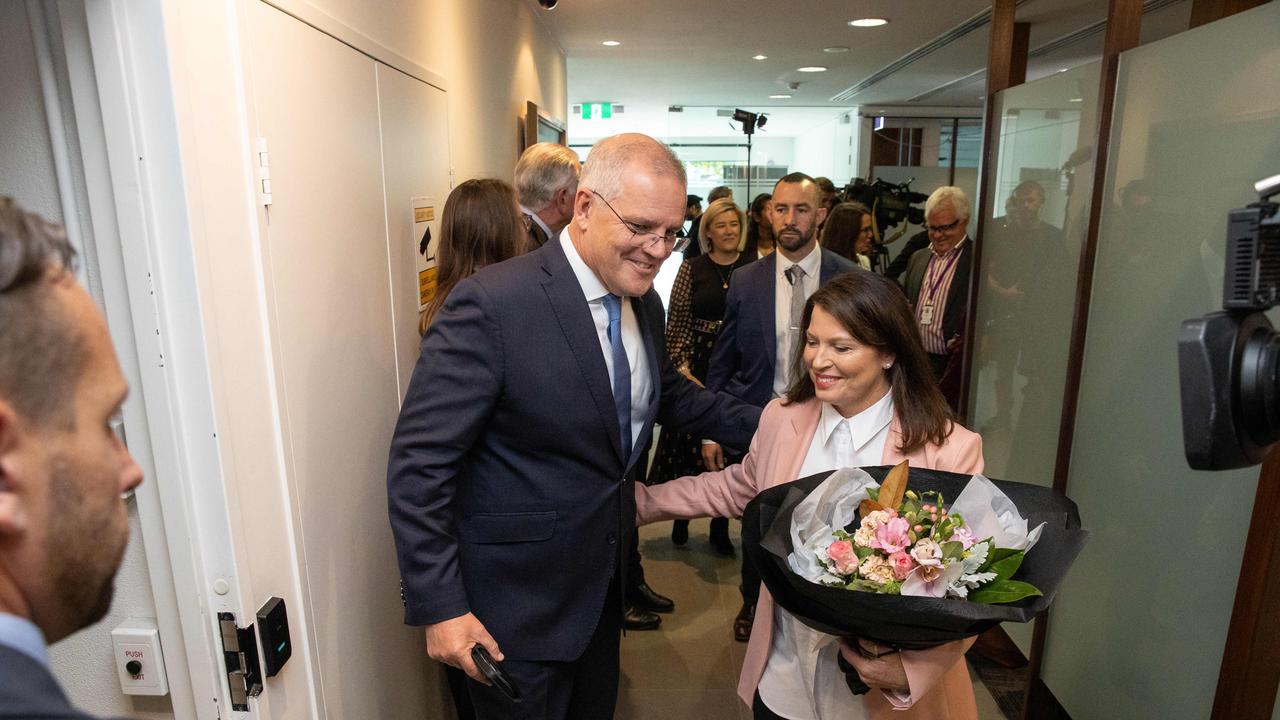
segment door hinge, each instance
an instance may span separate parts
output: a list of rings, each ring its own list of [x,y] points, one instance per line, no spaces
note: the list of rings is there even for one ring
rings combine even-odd
[[[248,698],[258,696],[262,689],[262,683],[255,632],[252,624],[243,628],[237,627],[234,614],[225,612],[218,615],[232,710],[249,711]]]
[[[266,138],[258,138],[256,150],[257,179],[262,205],[267,206],[273,205],[269,164],[269,158],[268,147]]]

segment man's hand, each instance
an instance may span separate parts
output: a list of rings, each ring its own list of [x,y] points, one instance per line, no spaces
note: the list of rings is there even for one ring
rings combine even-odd
[[[902,663],[901,654],[867,640],[857,640],[868,654],[881,656],[873,659],[866,658],[853,647],[848,639],[840,639],[840,653],[856,670],[864,683],[869,686],[903,694],[909,693],[909,683]]]
[[[704,442],[701,447],[702,456],[706,467],[711,471],[717,471],[724,469],[724,456],[722,448],[719,444]]]
[[[433,659],[461,669],[471,678],[485,685],[490,684],[473,662],[470,655],[472,647],[478,644],[486,648],[495,661],[500,661],[504,658],[495,641],[476,617],[471,612],[461,616],[426,626],[425,631],[427,654]]]

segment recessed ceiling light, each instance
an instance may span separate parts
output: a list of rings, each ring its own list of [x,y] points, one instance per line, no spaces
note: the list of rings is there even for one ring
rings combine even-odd
[[[615,47],[621,44],[619,41],[613,40],[605,40],[601,44],[608,47]]]
[[[806,66],[796,69],[800,72],[813,73],[824,72],[828,70],[828,68],[824,66]]]
[[[774,94],[769,96],[770,99],[789,99],[793,97],[791,94]]]
[[[752,57],[752,59],[759,61],[766,60],[767,56],[762,54],[758,54]]]
[[[848,52],[850,48],[845,46],[834,46],[832,47],[827,47],[823,48],[823,52],[828,53],[834,54]]]
[[[1060,73],[1064,73],[1068,71],[1068,68],[1061,68],[1056,72]]]
[[[882,26],[888,24],[889,20],[882,18],[864,18],[850,21],[847,24],[853,27],[861,27],[865,28]]]
[[[1068,101],[1074,103],[1083,102],[1083,98],[1072,98]]]

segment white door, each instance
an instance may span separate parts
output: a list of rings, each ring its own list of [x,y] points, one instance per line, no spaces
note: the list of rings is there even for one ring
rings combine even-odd
[[[265,279],[271,310],[271,333],[280,408],[289,509],[281,521],[292,523],[293,551],[263,549],[276,557],[251,566],[249,585],[263,600],[275,593],[282,558],[295,561],[302,593],[297,647],[306,649],[322,718],[414,718],[438,716],[442,697],[436,670],[426,661],[420,632],[404,626],[395,555],[386,512],[385,477],[387,450],[405,383],[416,356],[417,293],[411,197],[443,198],[449,188],[445,93],[390,68],[264,3],[252,3],[249,13],[254,128],[268,147],[272,201],[264,217]],[[268,681],[262,704],[270,717],[304,718],[306,704],[272,696],[274,683]],[[237,530],[251,547],[258,529],[247,523]]]

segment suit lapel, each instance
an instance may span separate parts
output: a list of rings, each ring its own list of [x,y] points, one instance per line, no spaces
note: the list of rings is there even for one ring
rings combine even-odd
[[[780,428],[780,433],[789,432],[788,436],[779,438],[779,447],[793,449],[793,451],[780,453],[778,469],[781,475],[766,482],[770,486],[792,481],[798,479],[818,424],[822,403],[813,398],[799,408],[804,412],[796,414]]]
[[[612,390],[598,335],[581,287],[558,242],[545,245],[540,251],[543,255],[543,268],[547,275],[543,280],[543,286],[570,349],[610,438],[616,454],[624,464],[628,459],[622,455],[621,434]]]
[[[767,262],[762,263],[761,269],[764,270],[762,296],[763,302],[749,302],[746,306],[760,308],[762,315],[760,319],[765,346],[765,356],[771,369],[770,378],[776,373],[777,338],[776,331],[776,321],[777,257],[767,255]]]

